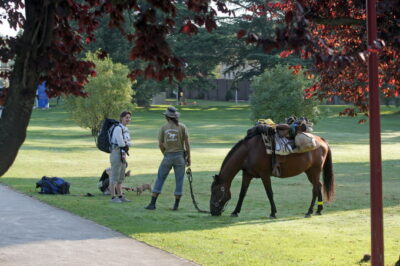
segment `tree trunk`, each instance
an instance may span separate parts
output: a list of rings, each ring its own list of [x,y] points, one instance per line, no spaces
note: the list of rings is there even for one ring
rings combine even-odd
[[[38,79],[37,80],[37,75],[30,75],[29,80],[26,85],[22,84],[22,80],[14,77],[21,77],[21,74],[24,63],[21,64],[17,62],[26,59],[26,55],[17,57],[10,83],[11,84],[0,122],[0,176],[4,175],[14,161],[21,146],[25,140],[27,127],[29,122],[33,107],[36,87]]]
[[[49,6],[44,7],[40,1],[25,1],[25,5],[26,19],[23,34],[20,41],[20,45],[17,51],[15,61],[10,80],[10,86],[0,121],[0,176],[4,175],[12,165],[18,153],[18,152],[26,137],[26,132],[32,112],[36,91],[39,81],[39,76],[40,70],[37,64],[38,60],[43,56],[46,49],[40,45],[45,37],[52,36],[49,32],[53,29],[48,24],[44,27],[40,20],[43,20],[44,9],[49,9]],[[46,12],[50,16],[55,14],[52,12]],[[50,11],[54,10],[54,6],[52,6]]]

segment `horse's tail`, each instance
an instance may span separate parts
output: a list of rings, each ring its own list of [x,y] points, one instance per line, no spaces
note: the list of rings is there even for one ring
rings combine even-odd
[[[327,202],[330,202],[334,200],[335,192],[335,186],[333,169],[332,158],[331,150],[328,145],[328,152],[323,168],[323,179],[324,195]]]

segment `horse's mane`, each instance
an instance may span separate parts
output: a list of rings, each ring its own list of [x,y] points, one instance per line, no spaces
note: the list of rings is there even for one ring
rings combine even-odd
[[[233,147],[228,153],[223,162],[221,166],[220,171],[221,172],[223,168],[226,163],[237,149],[243,144],[252,138],[263,133],[269,135],[273,134],[274,130],[272,127],[265,125],[257,125],[247,130],[247,133],[245,137],[237,142]]]
[[[221,166],[220,171],[221,172],[225,164],[232,155],[241,145],[242,144],[243,144],[246,139],[245,138],[240,140],[239,140],[228,153],[223,162]]]

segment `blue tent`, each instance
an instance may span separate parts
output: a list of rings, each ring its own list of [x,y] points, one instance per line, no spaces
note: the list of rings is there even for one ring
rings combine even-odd
[[[46,86],[46,82],[44,81],[38,86],[37,91],[38,104],[38,108],[49,108],[49,100],[48,96],[46,92],[47,88]]]

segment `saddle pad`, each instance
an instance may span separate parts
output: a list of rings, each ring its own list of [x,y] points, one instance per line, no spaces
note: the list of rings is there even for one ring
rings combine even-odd
[[[316,141],[315,136],[309,133],[302,132],[297,134],[295,138],[295,149],[292,148],[293,144],[293,140],[288,139],[285,137],[280,137],[279,135],[275,135],[275,154],[280,155],[288,155],[292,153],[302,153],[314,150],[320,147],[320,143]],[[271,139],[266,135],[262,133],[263,140],[266,147],[266,153],[270,155],[272,154],[272,148]]]
[[[293,153],[292,145],[290,145],[294,142],[290,140],[285,137],[281,137],[277,134],[274,136],[275,140],[275,154],[280,155],[287,155]],[[272,154],[272,149],[271,138],[268,137],[264,134],[262,134],[266,148],[267,155],[268,154]]]

